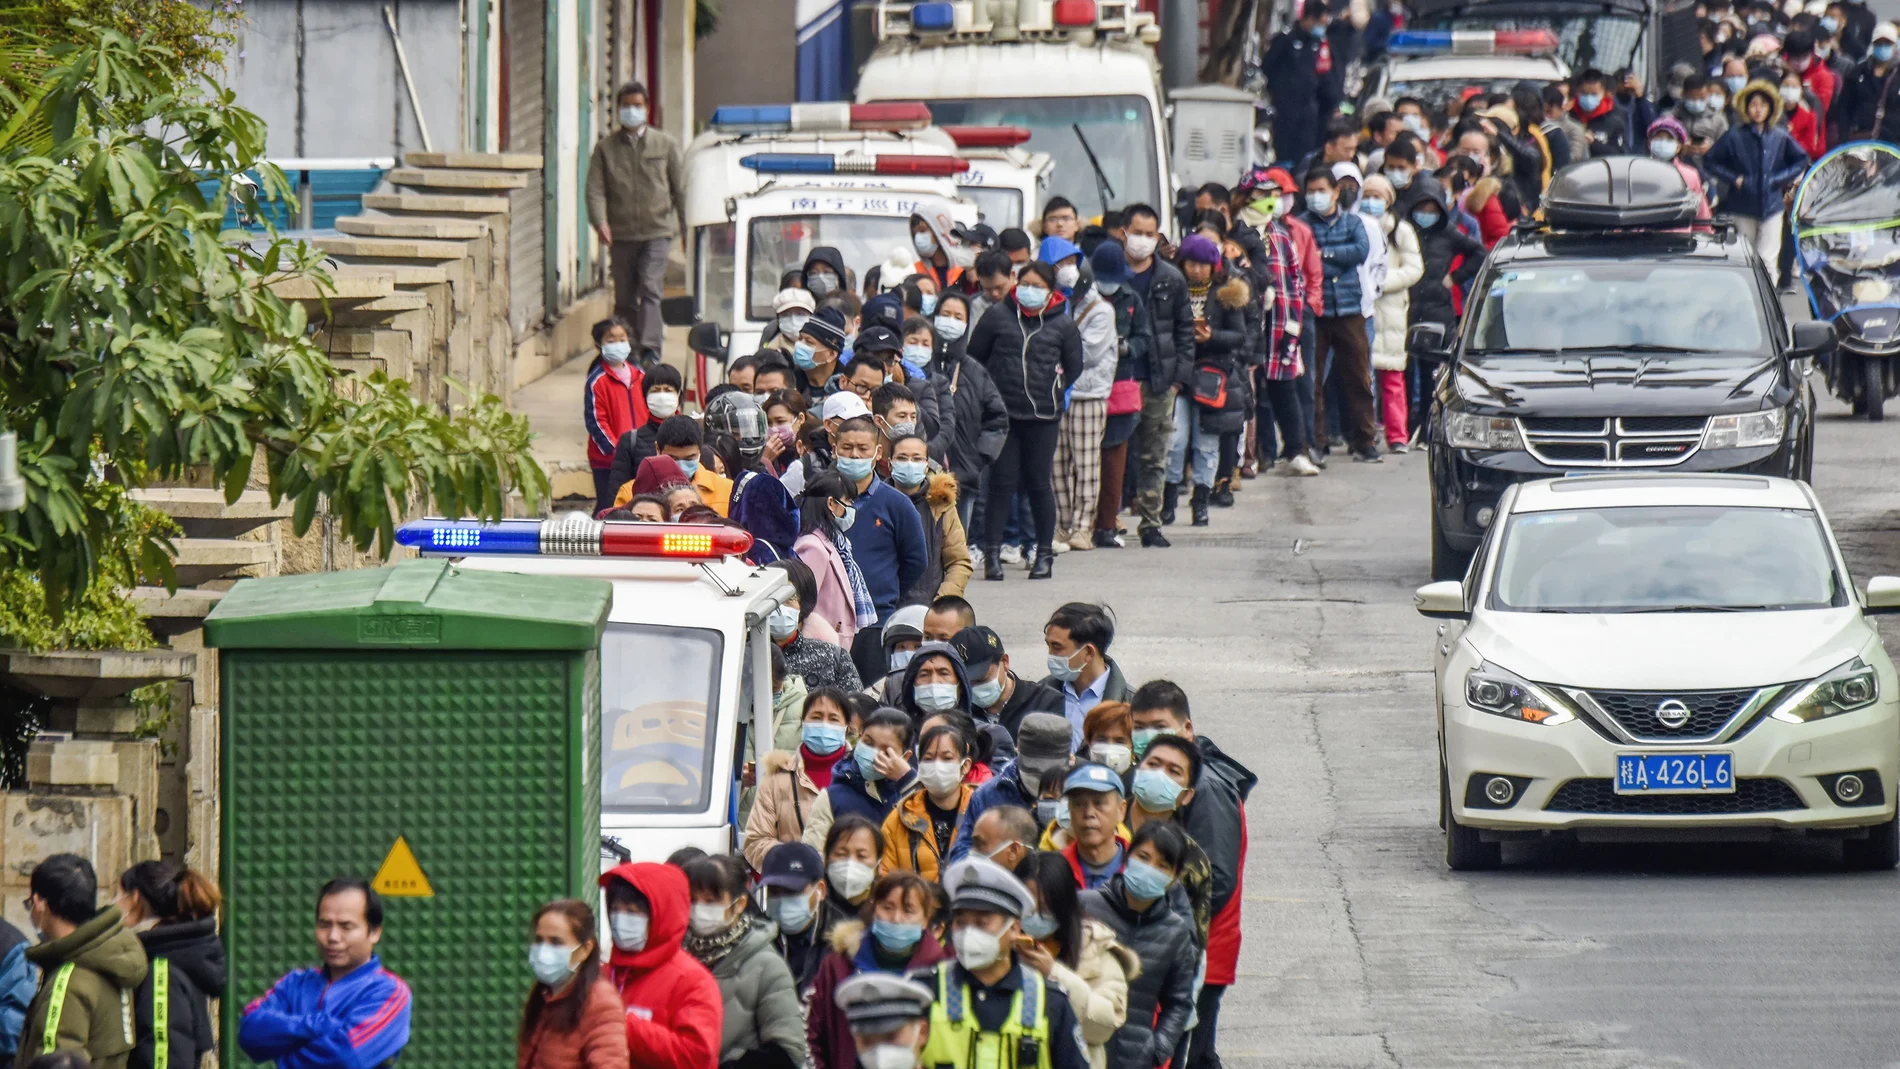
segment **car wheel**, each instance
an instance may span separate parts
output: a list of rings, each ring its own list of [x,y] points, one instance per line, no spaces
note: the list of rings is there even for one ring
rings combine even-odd
[[[1431,554],[1431,576],[1434,581],[1458,580],[1463,578],[1469,560],[1448,543],[1443,534],[1435,501],[1432,506],[1430,522]]]
[[[1890,870],[1900,863],[1900,812],[1895,817],[1869,829],[1868,838],[1843,840],[1843,862],[1851,869],[1867,871]]]
[[[1495,869],[1501,865],[1501,843],[1483,841],[1477,829],[1464,826],[1458,823],[1451,811],[1448,775],[1441,763],[1441,820],[1445,836],[1445,862],[1452,871],[1482,871]]]
[[[1863,356],[1860,361],[1861,366],[1860,385],[1865,417],[1871,422],[1883,421],[1885,392],[1881,360]]]

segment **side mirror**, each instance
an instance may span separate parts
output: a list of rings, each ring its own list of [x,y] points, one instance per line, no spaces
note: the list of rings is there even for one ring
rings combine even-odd
[[[715,322],[702,322],[693,325],[687,336],[688,346],[694,353],[724,362],[726,358],[728,338]]]
[[[699,320],[692,296],[665,297],[661,302],[661,317],[664,325],[674,327],[691,327]]]
[[[1469,620],[1471,614],[1465,604],[1463,585],[1457,581],[1448,580],[1431,583],[1417,589],[1414,596],[1415,608],[1424,617],[1437,619]],[[1896,580],[1896,587],[1900,590],[1900,580]]]
[[[1868,615],[1900,614],[1900,577],[1888,576],[1873,576],[1868,580],[1864,602],[1864,613]]]
[[[1407,335],[1407,346],[1409,352],[1435,356],[1444,356],[1449,354],[1445,327],[1438,323],[1419,323],[1410,328]]]
[[[1792,327],[1792,346],[1789,354],[1791,358],[1811,357],[1833,352],[1838,347],[1838,335],[1833,322],[1809,320],[1794,323]]]

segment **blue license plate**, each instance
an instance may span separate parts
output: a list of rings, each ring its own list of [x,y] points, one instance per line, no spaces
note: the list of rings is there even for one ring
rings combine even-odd
[[[1651,794],[1732,793],[1735,789],[1731,755],[1726,753],[1697,754],[1693,753],[1673,754],[1619,754],[1615,792],[1619,794]]]

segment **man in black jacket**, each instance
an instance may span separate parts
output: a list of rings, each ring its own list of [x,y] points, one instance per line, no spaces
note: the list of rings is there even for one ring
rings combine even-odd
[[[1008,657],[1000,637],[988,626],[975,626],[961,629],[949,643],[962,660],[970,686],[972,713],[980,725],[996,724],[1005,728],[1012,739],[1017,735],[1023,719],[1030,713],[1040,712],[1063,716],[1064,701],[1060,693],[1040,683],[1022,679],[1010,670]]]
[[[1873,32],[1869,58],[1855,67],[1837,92],[1829,116],[1829,126],[1837,129],[1841,140],[1872,138],[1892,142],[1900,139],[1900,75],[1895,74],[1900,61],[1896,59],[1896,35],[1893,29],[1885,26]]]
[[[1275,36],[1261,65],[1268,77],[1268,90],[1274,104],[1273,144],[1280,159],[1297,160],[1316,147],[1327,116],[1331,114],[1338,97],[1331,96],[1333,66],[1343,66],[1334,55],[1326,34],[1330,17],[1325,0],[1306,0],[1299,19],[1288,29]]]
[[[967,532],[979,494],[982,472],[1001,454],[1008,429],[1008,413],[997,387],[981,364],[966,354],[962,338],[942,344],[942,352],[930,371],[931,381],[939,383],[940,424],[937,436],[929,442],[931,455],[943,458],[946,467],[958,480],[958,512]]]
[[[1135,357],[1134,376],[1141,384],[1142,407],[1130,453],[1135,464],[1140,537],[1143,547],[1161,548],[1170,545],[1160,530],[1168,449],[1173,430],[1174,399],[1179,387],[1187,382],[1194,351],[1194,321],[1182,272],[1156,255],[1159,240],[1158,215],[1150,206],[1138,204],[1126,208],[1127,240],[1124,245],[1130,272],[1129,287],[1147,301],[1154,344],[1146,355]]]

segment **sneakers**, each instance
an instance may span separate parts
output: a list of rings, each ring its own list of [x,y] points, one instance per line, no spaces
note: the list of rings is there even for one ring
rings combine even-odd
[[[1012,565],[1022,565],[1026,562],[1021,548],[1012,544],[1004,544],[997,555],[1001,563]]]
[[[1168,548],[1172,544],[1165,537],[1159,528],[1150,528],[1140,532],[1140,543],[1145,548]]]
[[[1098,530],[1093,533],[1093,544],[1095,548],[1125,548],[1126,542],[1122,535],[1116,531],[1104,531]]]
[[[1409,444],[1404,441],[1396,441],[1388,444],[1388,450],[1390,454],[1401,455],[1409,453],[1410,449]]]
[[[1295,477],[1312,477],[1320,474],[1320,469],[1308,456],[1303,453],[1294,456],[1284,463],[1283,472],[1288,475]]]
[[[1362,450],[1357,448],[1351,451],[1353,462],[1366,463],[1382,463],[1383,458],[1375,448],[1368,447]]]
[[[1307,455],[1310,461],[1319,469],[1324,470],[1327,466],[1327,453],[1315,448],[1307,450]]]

